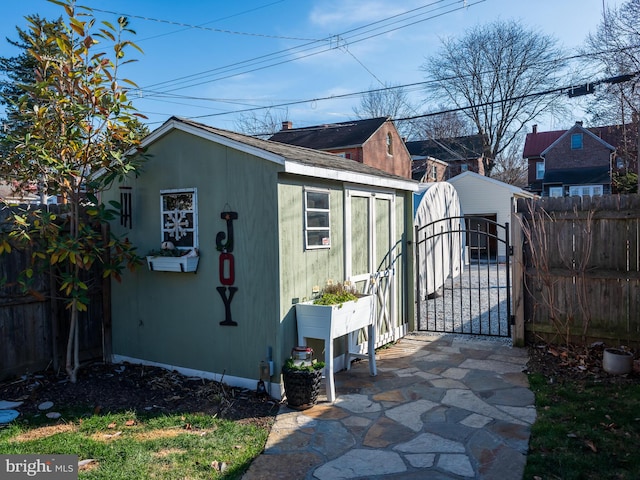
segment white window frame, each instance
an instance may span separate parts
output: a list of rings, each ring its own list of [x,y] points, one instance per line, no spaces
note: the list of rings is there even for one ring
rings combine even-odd
[[[199,248],[198,243],[198,223],[197,188],[184,188],[182,189],[168,189],[160,190],[160,225],[161,223],[160,234],[161,242],[170,241],[175,245],[177,249],[184,250],[188,250],[194,248]],[[173,241],[171,238],[170,230],[165,222],[165,212],[177,212],[179,219],[183,219],[188,214],[192,214],[192,224],[180,229],[192,233],[193,241],[191,245],[178,245],[174,235]],[[192,195],[192,209],[188,210],[164,210],[164,196],[184,194]]]
[[[544,179],[545,169],[545,162],[543,161],[541,162],[536,162],[536,180],[539,180]]]
[[[569,187],[569,195],[572,196],[590,197],[603,195],[603,185],[574,185]]]
[[[331,200],[330,191],[326,189],[312,188],[304,188],[303,192],[304,200],[304,241],[306,250],[321,249],[331,249]],[[327,208],[313,208],[308,206],[308,194],[322,194],[327,196]],[[327,217],[327,227],[314,227],[310,226],[308,221],[309,213],[321,214],[326,213]],[[323,243],[319,245],[317,244],[310,244],[309,239],[309,234],[313,232],[326,232],[327,236],[323,238]]]
[[[549,197],[563,197],[564,195],[564,187],[560,186],[555,186],[553,187],[549,187]]]
[[[430,175],[432,180],[437,181],[437,166],[435,165],[431,165],[431,171]]]

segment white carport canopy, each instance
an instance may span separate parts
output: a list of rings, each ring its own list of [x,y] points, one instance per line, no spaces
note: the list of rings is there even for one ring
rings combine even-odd
[[[449,277],[454,278],[460,275],[463,270],[463,258],[462,254],[464,246],[462,219],[457,217],[462,217],[460,202],[456,189],[449,183],[444,182],[420,184],[419,190],[414,196],[414,225],[420,229],[416,240],[420,265],[415,265],[419,272],[420,292],[422,298],[438,291]]]

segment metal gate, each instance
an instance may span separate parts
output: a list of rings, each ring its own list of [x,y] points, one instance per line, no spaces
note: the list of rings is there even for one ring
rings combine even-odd
[[[465,216],[440,219],[423,226],[415,226],[415,261],[416,269],[417,329],[423,331],[507,337],[511,335],[511,289],[510,256],[512,252],[509,239],[509,223],[502,225],[489,218]]]

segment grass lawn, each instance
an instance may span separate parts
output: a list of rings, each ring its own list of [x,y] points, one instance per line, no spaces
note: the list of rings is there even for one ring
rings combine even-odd
[[[565,380],[550,384],[544,375],[536,373],[529,376],[530,384],[536,398],[537,419],[532,429],[524,479],[561,479],[565,480],[604,479],[640,479],[640,384],[627,382],[598,383],[594,381]]]
[[[218,419],[208,414],[142,415],[131,412],[84,417],[70,412],[62,412],[64,421],[49,420],[43,415],[20,418],[0,430],[0,451],[4,454],[64,454],[77,455],[80,460],[94,459],[80,469],[79,478],[84,479],[126,480],[137,479],[239,479],[251,462],[263,449],[268,433],[268,429],[233,421]]]

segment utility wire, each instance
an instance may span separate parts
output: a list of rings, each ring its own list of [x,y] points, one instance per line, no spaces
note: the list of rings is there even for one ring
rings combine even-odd
[[[92,10],[100,12],[144,20],[173,25],[184,27],[187,29],[197,29],[219,33],[267,38],[313,42],[319,41],[316,39],[302,38],[298,37],[282,36],[258,33],[243,32],[202,26],[205,24],[195,25],[169,20],[160,19],[118,12],[96,8],[92,8]]]
[[[487,0],[478,0],[474,3],[426,17],[398,27],[377,32],[362,38],[357,37],[375,31],[374,28],[345,38],[345,34],[365,29],[382,22],[387,22],[391,19],[412,13],[419,9],[433,6],[448,0],[438,0],[422,7],[398,14],[379,21],[370,23],[343,33],[305,44],[225,66],[202,72],[142,87],[141,91],[149,91],[150,88],[164,85],[166,89],[162,93],[167,93],[233,77],[313,56],[337,48],[331,45],[321,50],[299,55],[312,50],[317,50],[320,46],[315,44],[322,42],[330,42],[335,39],[341,39],[337,46],[357,43],[388,33],[457,11]],[[450,7],[461,1],[457,0],[452,3],[438,7],[434,10]],[[383,26],[376,29],[384,28],[408,20],[404,19]],[[212,76],[217,73],[224,76],[203,80],[206,75]],[[238,70],[243,64],[247,69],[233,73],[234,70]],[[418,15],[432,14],[433,10]],[[265,66],[257,66],[268,62],[273,62]],[[288,58],[294,54],[298,54],[293,58]],[[152,89],[152,93],[160,93]]]

